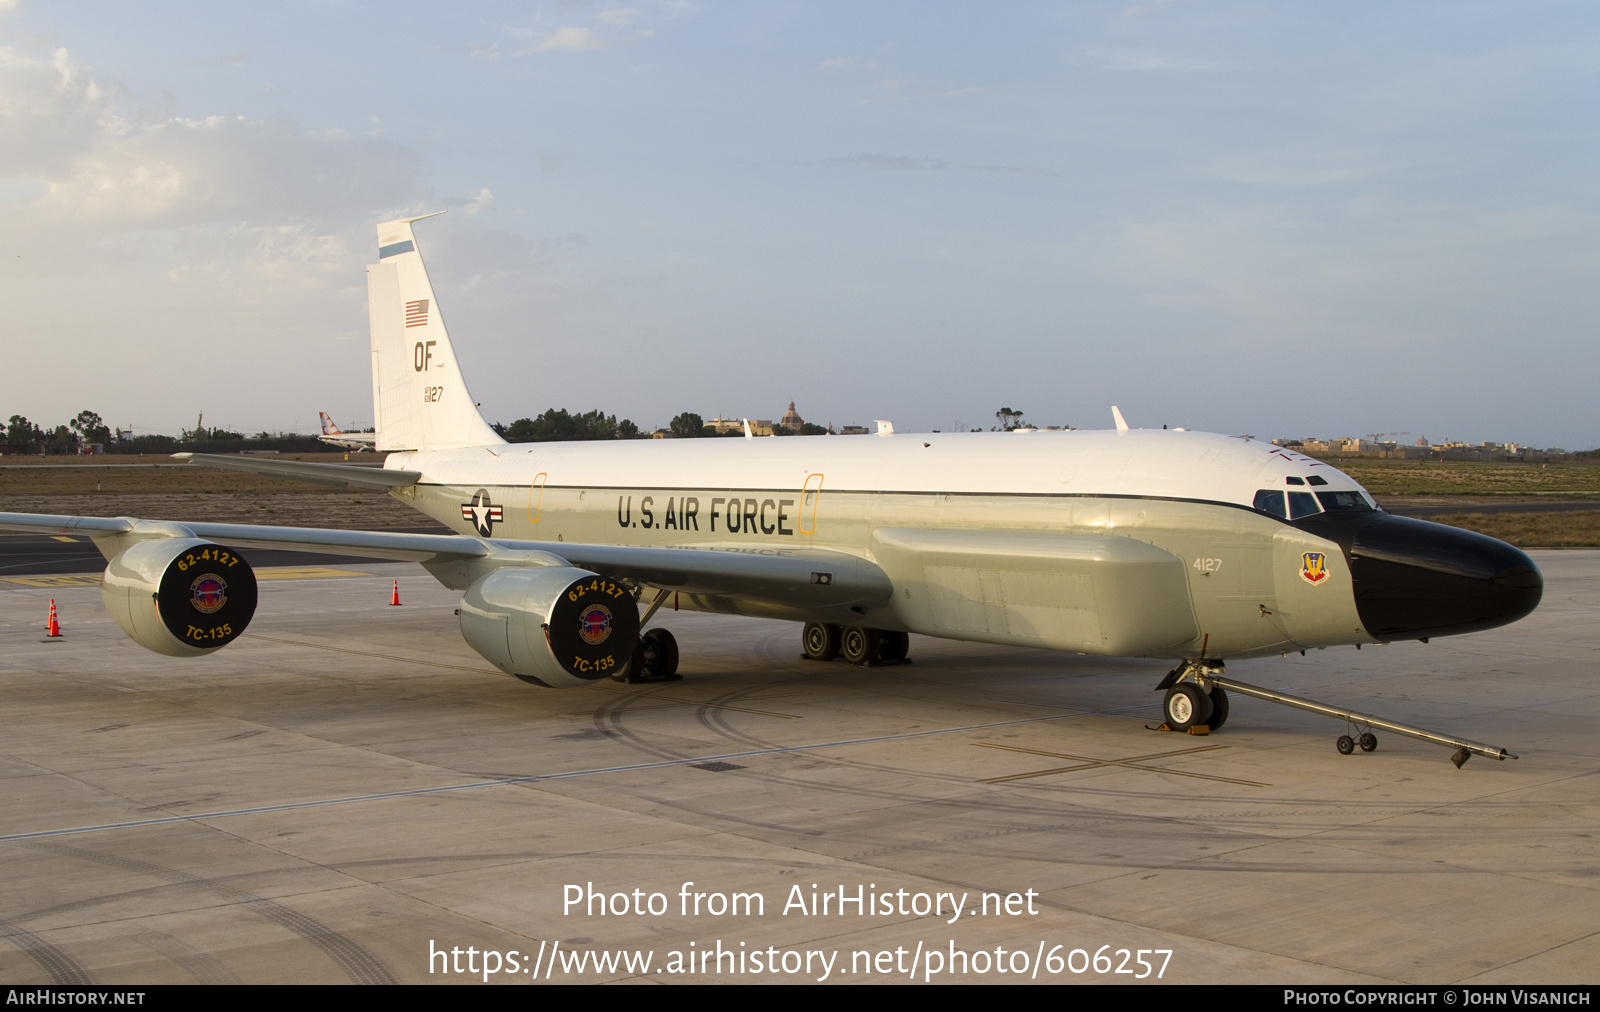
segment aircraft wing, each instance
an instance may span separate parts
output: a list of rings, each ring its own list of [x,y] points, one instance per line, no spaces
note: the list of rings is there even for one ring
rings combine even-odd
[[[893,592],[890,580],[874,563],[850,554],[823,550],[772,550],[634,547],[485,539],[467,536],[209,523],[196,523],[34,514],[0,513],[0,530],[87,535],[109,556],[136,540],[165,537],[197,538],[233,547],[293,550],[430,564],[436,577],[454,587],[501,566],[576,567],[616,579],[692,594],[734,596],[801,606],[832,607],[885,603]],[[456,573],[435,567],[467,563]]]
[[[305,462],[248,456],[189,453],[185,452],[172,455],[196,465],[246,471],[260,475],[340,487],[386,489],[415,484],[421,477],[421,472],[356,465]]]

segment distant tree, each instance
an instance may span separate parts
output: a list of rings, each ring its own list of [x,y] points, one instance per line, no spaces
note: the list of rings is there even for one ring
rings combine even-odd
[[[1026,428],[1030,427],[1024,419],[1024,412],[1007,407],[1003,407],[994,415],[1000,423],[993,431],[1010,431],[1020,428]]]
[[[823,426],[804,421],[798,429],[787,427],[780,424],[773,424],[773,435],[778,436],[811,435],[823,435],[828,434],[828,429]]]
[[[134,454],[161,454],[174,452],[179,449],[181,444],[173,437],[159,434],[138,435],[127,439],[119,440],[108,449],[115,453]]]
[[[551,408],[534,418],[518,419],[508,425],[496,424],[492,427],[509,442],[530,442],[641,438],[638,426],[629,419],[618,420],[615,415],[606,415],[597,409],[589,412],[575,415],[565,409]]]
[[[14,446],[38,449],[46,440],[46,433],[21,415],[11,415],[5,431],[6,442]]]
[[[85,409],[67,424],[75,432],[82,443],[99,443],[103,444],[111,442],[111,431],[98,414]]]
[[[705,423],[700,415],[689,412],[685,412],[672,419],[668,427],[670,436],[674,438],[698,437],[704,435]]]

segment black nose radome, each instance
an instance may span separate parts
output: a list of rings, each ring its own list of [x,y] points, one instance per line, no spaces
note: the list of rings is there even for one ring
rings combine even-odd
[[[1543,580],[1539,570],[1526,554],[1510,545],[1478,533],[1376,511],[1319,514],[1294,523],[1297,527],[1339,543],[1351,565],[1358,616],[1369,633],[1377,640],[1415,639],[1477,631],[1514,622],[1532,612],[1542,597]]]
[[[1410,639],[1478,631],[1514,622],[1532,612],[1542,598],[1542,576],[1530,557],[1513,546],[1478,533],[1405,517],[1380,513],[1355,531],[1348,550],[1353,575],[1355,600],[1363,625],[1377,640]]]

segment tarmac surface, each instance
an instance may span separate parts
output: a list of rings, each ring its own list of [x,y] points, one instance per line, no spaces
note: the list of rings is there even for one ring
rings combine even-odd
[[[499,674],[465,645],[456,628],[456,596],[409,565],[328,563],[264,573],[256,620],[240,640],[206,659],[167,659],[127,641],[104,614],[93,575],[0,575],[0,861],[0,983],[455,982],[479,979],[493,949],[498,982],[652,981],[1041,982],[1228,982],[1313,983],[1592,982],[1600,962],[1600,683],[1596,677],[1600,552],[1533,552],[1548,581],[1543,605],[1520,624],[1472,636],[1232,663],[1231,676],[1510,748],[1521,760],[1450,765],[1448,750],[1381,733],[1376,753],[1337,754],[1341,723],[1235,695],[1228,725],[1206,737],[1153,732],[1164,665],[912,638],[913,664],[869,669],[800,660],[797,625],[665,611],[652,623],[674,629],[682,651],[681,683],[544,690]],[[672,957],[721,949],[723,972],[672,972]],[[760,894],[763,912],[728,911],[732,893]],[[65,636],[43,636],[48,599],[56,599]],[[635,968],[590,962],[623,951]],[[590,883],[610,912],[584,905]],[[405,604],[386,606],[394,578]]]

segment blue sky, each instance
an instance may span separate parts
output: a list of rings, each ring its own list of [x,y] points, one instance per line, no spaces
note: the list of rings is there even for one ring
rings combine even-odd
[[[377,220],[449,207],[417,231],[468,379],[490,420],[593,406],[655,426],[684,410],[777,418],[791,398],[809,420],[844,424],[891,418],[901,430],[990,425],[999,406],[1021,407],[1034,423],[1105,427],[1116,402],[1132,422],[1271,436],[1409,432],[1407,439],[1505,439],[1583,449],[1600,443],[1592,379],[1600,362],[1600,225],[1596,212],[1600,14],[1585,4],[1146,3],[1010,4],[657,3],[145,5],[0,0],[0,295],[6,310],[0,413],[58,423],[86,406],[139,431],[174,431],[195,418],[247,430],[311,427],[320,408],[342,421],[371,422],[363,277]]]

